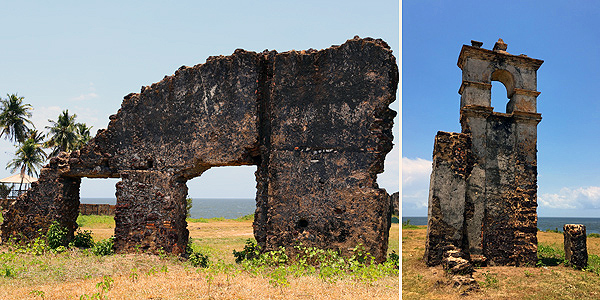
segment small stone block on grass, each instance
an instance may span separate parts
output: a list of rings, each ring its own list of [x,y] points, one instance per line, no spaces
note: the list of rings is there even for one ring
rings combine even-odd
[[[586,268],[588,261],[588,257],[586,241],[586,229],[585,225],[579,224],[566,224],[563,226],[564,236],[564,243],[565,257],[571,266],[581,269]]]

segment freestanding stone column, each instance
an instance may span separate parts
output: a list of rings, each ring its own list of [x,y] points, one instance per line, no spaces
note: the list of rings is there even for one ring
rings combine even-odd
[[[586,242],[587,235],[586,234],[586,229],[585,225],[579,224],[565,224],[563,227],[564,241],[565,259],[574,267],[581,269],[587,267],[588,259],[587,247]]]

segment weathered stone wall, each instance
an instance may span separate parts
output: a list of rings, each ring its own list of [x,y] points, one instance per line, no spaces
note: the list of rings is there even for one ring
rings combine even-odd
[[[383,171],[383,160],[392,147],[392,120],[396,113],[387,107],[395,100],[398,70],[389,46],[381,40],[355,38],[342,45],[323,50],[255,53],[237,49],[232,56],[211,57],[203,64],[192,67],[181,67],[175,74],[136,93],[127,95],[118,113],[111,116],[109,125],[79,151],[61,155],[60,166],[50,165],[40,178],[40,183],[11,206],[2,226],[3,239],[17,232],[47,228],[48,221],[56,220],[67,225],[73,223],[77,214],[79,177],[119,177],[123,180],[117,184],[116,228],[115,233],[117,252],[129,252],[136,245],[151,252],[162,250],[181,254],[188,239],[185,220],[186,181],[200,175],[209,168],[219,166],[257,165],[257,207],[254,224],[255,238],[267,250],[299,243],[347,252],[360,243],[380,261],[385,259],[391,211],[386,191],[377,187],[376,176]],[[40,205],[34,210],[27,208],[26,200]],[[28,221],[39,214],[40,223]],[[62,202],[74,210],[63,211]],[[71,234],[76,227],[69,225]]]
[[[377,186],[375,174],[383,172],[384,155],[392,149],[392,120],[396,113],[387,107],[394,100],[398,71],[393,57],[384,42],[369,40],[354,40],[339,46],[320,51],[297,52],[293,51],[279,54],[274,57],[269,90],[268,124],[270,140],[265,144],[269,150],[263,166],[267,177],[257,180],[267,182],[266,190],[258,193],[268,195],[268,202],[262,202],[259,210],[269,222],[255,222],[258,243],[268,248],[297,243],[335,249],[348,252],[349,245],[363,244],[371,254],[381,260],[387,251],[387,243],[391,212],[386,192]],[[348,59],[349,53],[353,53],[353,59]]]
[[[470,259],[479,264],[486,262],[492,265],[533,265],[537,260],[537,147],[537,126],[542,116],[536,112],[535,98],[540,94],[536,90],[537,70],[543,62],[523,55],[515,56],[506,52],[506,44],[500,39],[492,51],[476,46],[463,46],[458,63],[463,72],[463,82],[459,90],[461,97],[461,116],[462,134],[468,135],[471,158],[465,161],[460,153],[442,157],[437,149],[439,133],[434,151],[434,163],[430,187],[429,222],[427,246],[425,260],[430,265],[439,264],[443,245],[451,245],[470,255]],[[494,112],[490,104],[491,81],[501,81],[507,89],[507,113]],[[451,177],[447,165],[458,164],[468,172],[462,177]],[[453,207],[454,215],[445,214],[439,207]],[[459,138],[455,137],[451,143],[457,143]],[[447,188],[448,184],[456,188]]]
[[[49,164],[42,168],[38,181],[33,183],[28,192],[22,195],[10,205],[8,210],[3,214],[4,220],[1,227],[2,233],[2,241],[5,242],[11,238],[18,239],[30,239],[36,237],[39,229],[47,229],[53,221],[57,221],[68,230],[69,238],[73,237],[74,232],[77,228],[76,220],[78,215],[80,178],[61,176],[69,171],[68,157],[67,153],[62,153],[57,157],[51,158]]]

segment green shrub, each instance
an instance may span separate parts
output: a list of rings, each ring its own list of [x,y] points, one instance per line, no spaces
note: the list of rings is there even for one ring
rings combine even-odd
[[[397,276],[399,272],[399,256],[394,252],[390,253],[389,258],[383,263],[379,264],[374,262],[373,256],[365,250],[363,246],[359,245],[353,249],[353,256],[349,258],[343,257],[339,251],[314,247],[307,247],[300,245],[294,246],[294,257],[288,257],[286,250],[282,247],[278,250],[260,253],[260,249],[253,240],[247,240],[243,251],[233,251],[237,263],[241,263],[244,270],[256,275],[261,274],[271,277],[270,283],[275,286],[285,286],[289,275],[296,277],[307,275],[315,275],[325,282],[332,283],[345,276],[350,276],[360,281],[373,282],[385,276]]]
[[[600,234],[596,233],[591,233],[587,235],[587,237],[592,238],[600,238]]]
[[[92,248],[94,245],[94,243],[91,231],[86,230],[82,232],[78,231],[75,235],[72,244],[74,247],[83,248]]]
[[[258,257],[260,253],[260,248],[261,247],[257,246],[256,242],[251,239],[247,239],[243,250],[239,251],[233,250],[233,254],[235,258],[236,263],[240,263],[245,260],[250,260]]]
[[[388,260],[387,258],[386,263],[388,263],[393,266],[395,266],[395,268],[399,268],[399,255],[394,251],[391,252],[393,253],[389,253]]]
[[[114,254],[114,237],[110,237],[110,238],[97,242],[91,249],[92,253],[99,256],[102,256]]]
[[[191,264],[192,266],[197,267],[208,268],[210,264],[209,257],[208,255],[203,253],[200,249],[195,249],[195,248],[191,240],[190,240],[186,248],[186,256]]]
[[[56,249],[61,246],[64,247],[68,246],[68,241],[67,237],[68,233],[66,228],[60,225],[58,222],[54,221],[50,226],[46,234],[46,238],[49,249]]]

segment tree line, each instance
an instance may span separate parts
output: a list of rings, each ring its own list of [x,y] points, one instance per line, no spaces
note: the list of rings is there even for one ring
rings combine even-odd
[[[0,98],[0,136],[12,142],[17,149],[13,159],[7,163],[7,168],[14,172],[19,169],[22,179],[25,174],[38,177],[38,169],[42,167],[47,159],[57,155],[62,151],[68,152],[79,149],[91,139],[90,128],[84,123],[76,123],[76,114],[69,114],[68,108],[58,116],[56,121],[49,119],[51,125],[46,127],[48,134],[38,131],[30,119],[33,108],[30,104],[24,103],[24,97],[20,97],[15,94],[7,94],[7,98]],[[46,150],[51,151],[47,155]]]

